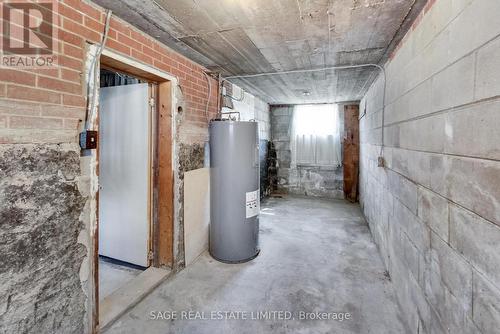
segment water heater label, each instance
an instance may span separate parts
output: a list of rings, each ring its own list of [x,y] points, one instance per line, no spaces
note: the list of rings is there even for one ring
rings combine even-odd
[[[255,216],[259,214],[260,210],[260,189],[258,189],[258,190],[250,192],[246,192],[246,218],[250,218]]]

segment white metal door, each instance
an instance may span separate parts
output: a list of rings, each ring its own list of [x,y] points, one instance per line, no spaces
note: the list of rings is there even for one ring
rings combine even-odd
[[[149,175],[150,157],[150,135],[149,88],[147,83],[121,86],[100,88],[99,139],[99,254],[119,260],[143,266],[148,266],[148,258],[150,179]]]

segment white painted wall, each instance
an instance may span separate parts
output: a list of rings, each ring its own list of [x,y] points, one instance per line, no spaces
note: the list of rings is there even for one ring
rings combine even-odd
[[[256,97],[246,92],[245,91],[243,100],[241,102],[239,101],[233,100],[234,106],[234,110],[227,108],[223,108],[223,112],[227,112],[234,111],[240,112],[241,120],[245,121],[254,120],[259,123],[259,139],[263,139],[270,140],[270,116],[269,105],[265,102]],[[241,95],[241,88],[233,84],[233,96],[238,99]]]

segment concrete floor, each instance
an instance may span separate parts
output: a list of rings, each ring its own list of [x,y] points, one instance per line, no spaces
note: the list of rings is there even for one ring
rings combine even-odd
[[[99,257],[99,300],[102,301],[106,297],[119,288],[123,286],[141,273],[143,270],[124,265],[122,265],[105,258]]]
[[[403,333],[408,332],[402,322],[400,312],[395,300],[392,284],[385,271],[380,257],[358,205],[338,200],[325,200],[298,198],[272,199],[263,202],[261,217],[261,254],[249,263],[233,265],[220,263],[205,254],[190,266],[159,286],[151,294],[112,325],[106,333],[253,333]],[[351,320],[298,320],[301,312],[347,312],[351,314]],[[258,313],[265,311],[289,311],[294,318],[290,320],[252,320]],[[183,311],[201,312],[193,315],[209,319],[185,320]],[[232,313],[233,317],[246,315],[247,320],[233,320],[225,311],[242,311],[238,314]],[[159,318],[169,316],[173,310],[177,312],[177,320],[165,320]],[[217,312],[214,317],[224,316],[230,319],[212,321],[212,312]]]

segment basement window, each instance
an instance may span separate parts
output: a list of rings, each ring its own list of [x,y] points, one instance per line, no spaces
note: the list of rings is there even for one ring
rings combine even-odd
[[[340,154],[341,149],[340,145],[339,114],[338,106],[334,104],[316,104],[314,105],[299,105],[294,108],[293,115],[291,141],[292,165],[297,166],[340,166],[341,159]]]

